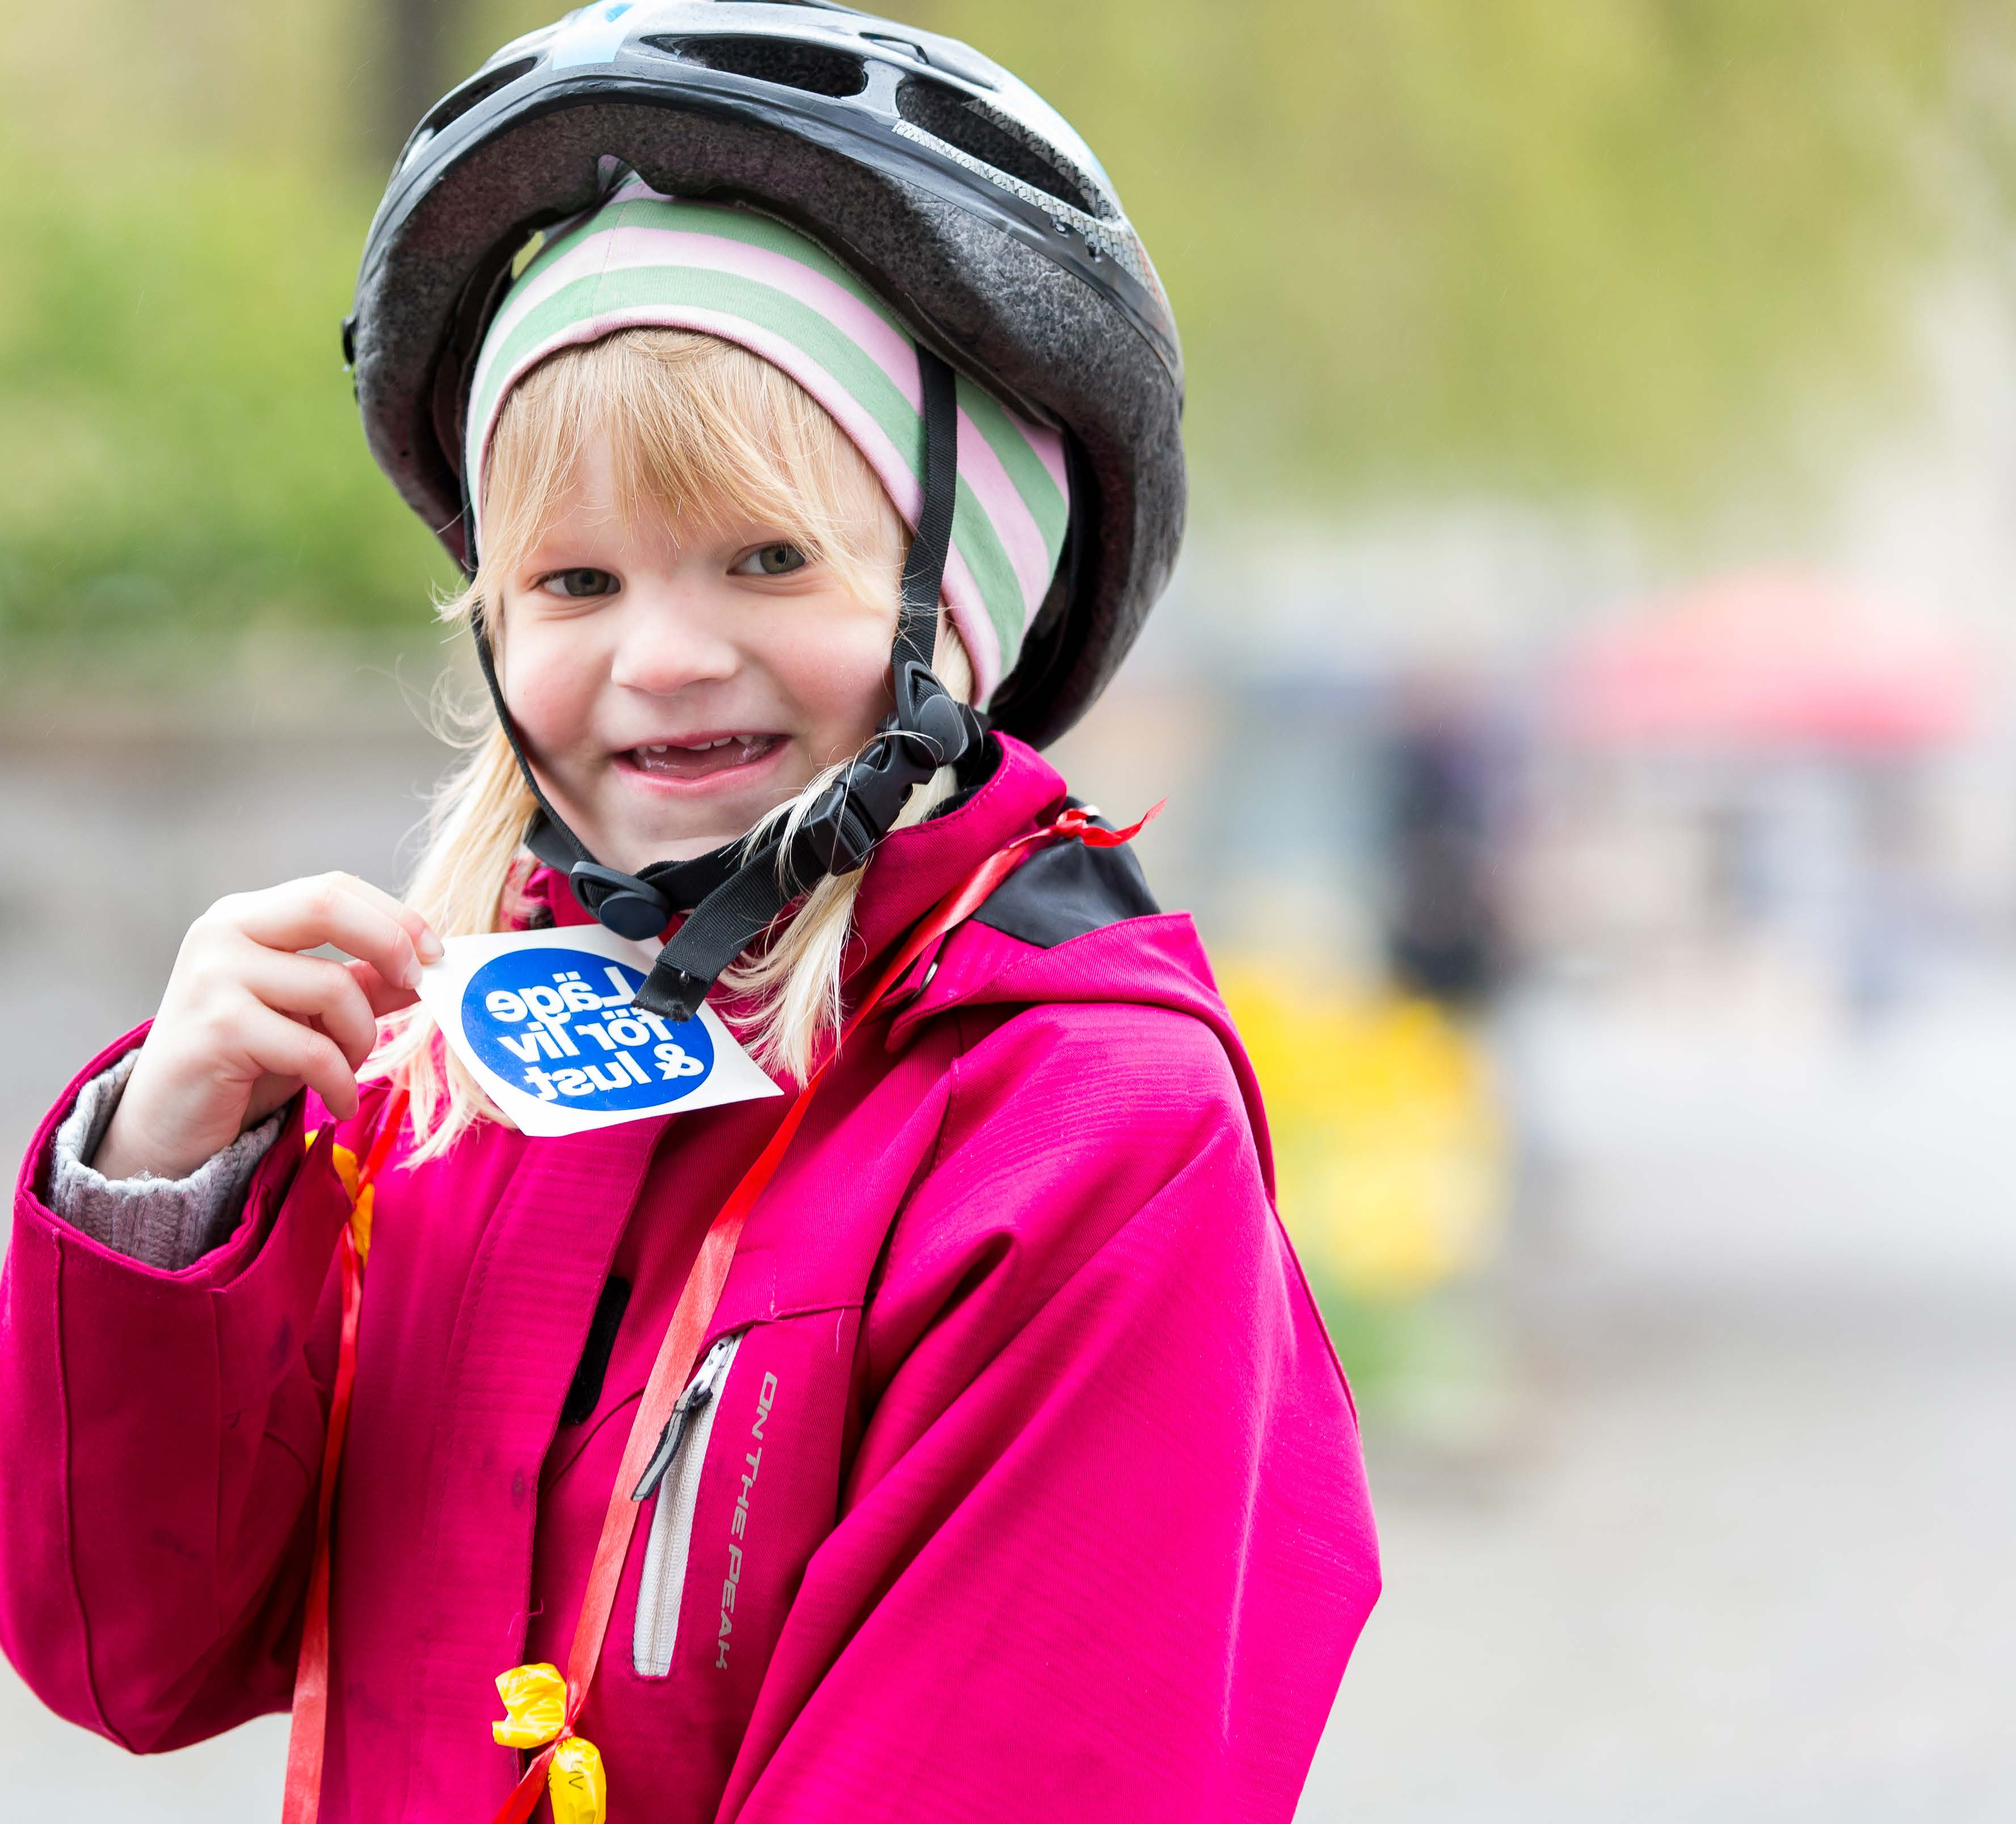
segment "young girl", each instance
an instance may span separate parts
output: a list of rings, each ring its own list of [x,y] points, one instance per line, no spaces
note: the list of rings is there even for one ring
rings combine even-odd
[[[373,449],[469,568],[459,599],[491,683],[495,721],[445,789],[407,900],[334,875],[225,899],[192,928],[155,1020],[88,1065],[37,1135],[20,1178],[0,1319],[0,1643],[52,1708],[139,1752],[172,1748],[291,1703],[290,1819],[522,1819],[549,1798],[559,1819],[1287,1819],[1378,1581],[1348,1397],[1272,1206],[1264,1124],[1251,1072],[1186,917],[1157,913],[1117,834],[1077,808],[1035,749],[1097,694],[1165,578],[1180,528],[1179,359],[1154,274],[1090,153],[1028,91],[963,46],[851,13],[669,3],[597,5],[506,49],[416,133],[375,226],[347,341]],[[458,1015],[431,990],[481,964]],[[494,1015],[509,1056],[470,1036]]]

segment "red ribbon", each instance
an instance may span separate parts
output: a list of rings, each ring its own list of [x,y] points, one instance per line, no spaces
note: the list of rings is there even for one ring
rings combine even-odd
[[[1101,847],[1125,843],[1162,809],[1160,802],[1126,831],[1107,832],[1090,824],[1091,809],[1070,807],[1053,824],[1012,842],[988,857],[961,886],[937,904],[916,928],[850,1016],[830,1052],[808,1077],[776,1132],[710,1226],[653,1364],[616,1477],[570,1650],[567,1672],[568,1699],[563,1728],[531,1762],[491,1824],[524,1824],[537,1804],[545,1770],[561,1741],[574,1732],[598,1665],[624,1564],[642,1506],[631,1498],[704,1343],[747,1215],[773,1177],[823,1079],[852,1034],[927,950],[973,914],[1038,843],[1072,836]]]
[[[327,1423],[318,1500],[315,1539],[293,1703],[283,1811],[283,1824],[316,1824],[325,1745],[329,1653],[330,1532],[334,1498],[355,1379],[364,1266],[353,1226],[358,1208],[390,1152],[407,1105],[408,1092],[402,1085],[393,1090],[373,1146],[358,1172],[351,1213],[338,1238],[343,1303],[337,1362]]]
[[[1166,798],[1158,801],[1134,823],[1123,829],[1111,831],[1100,829],[1089,820],[1098,814],[1095,807],[1069,807],[1054,825],[1019,840],[1024,843],[1053,835],[1073,834],[1090,848],[1111,848],[1122,845],[1130,841],[1167,806]]]

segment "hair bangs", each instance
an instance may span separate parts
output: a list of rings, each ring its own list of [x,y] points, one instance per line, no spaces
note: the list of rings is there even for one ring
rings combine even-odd
[[[902,524],[873,468],[825,409],[783,370],[739,345],[692,330],[652,327],[629,330],[552,355],[515,384],[499,416],[486,467],[479,589],[496,586],[534,549],[566,508],[581,460],[598,440],[606,440],[619,514],[658,515],[677,531],[698,533],[730,521],[751,520],[789,539],[834,570],[853,595],[877,605],[895,606],[904,541]]]

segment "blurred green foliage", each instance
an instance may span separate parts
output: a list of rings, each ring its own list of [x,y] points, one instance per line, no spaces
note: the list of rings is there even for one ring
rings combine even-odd
[[[1191,0],[1146,8],[1127,0],[924,0],[920,20],[974,41],[1027,76],[1082,128],[1107,163],[1163,271],[1190,351],[1193,431],[1211,467],[1321,500],[1344,490],[1480,485],[1604,490],[1658,506],[1692,503],[1805,391],[1882,360],[1897,287],[1931,225],[1910,154],[1942,103],[1953,25],[1947,7],[1856,0],[1349,0],[1237,8]]]
[[[1955,133],[2007,132],[1984,49],[2007,45],[2000,0],[1327,0],[1237,9],[1197,0],[918,0],[916,21],[967,38],[1020,70],[1078,123],[1110,168],[1159,264],[1187,338],[1193,446],[1208,510],[1262,503],[1319,513],[1453,488],[1605,497],[1651,514],[1696,510],[1771,459],[1813,398],[1870,395],[1898,371],[1911,282],[1949,244]],[[81,0],[0,20],[0,56],[20,99],[0,145],[0,665],[164,654],[185,636],[268,624],[367,629],[416,625],[442,564],[367,461],[335,346],[383,157],[369,150],[377,11],[358,0],[250,10],[224,0]],[[462,63],[549,13],[529,0],[470,0],[459,28]]]
[[[298,169],[183,154],[140,167],[114,186],[77,182],[76,172],[16,155],[0,196],[0,238],[16,251],[0,289],[0,630],[10,652],[141,669],[262,626],[322,622],[363,629],[423,623],[430,579],[446,578],[427,534],[393,496],[365,452],[341,365],[337,330],[371,199],[355,181],[337,188]]]

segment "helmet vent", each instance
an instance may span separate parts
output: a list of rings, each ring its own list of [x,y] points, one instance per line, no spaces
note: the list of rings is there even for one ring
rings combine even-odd
[[[408,156],[479,104],[531,70],[538,61],[536,56],[521,58],[490,71],[482,73],[446,97],[423,119],[410,142]]]
[[[861,94],[866,85],[866,70],[862,57],[835,49],[766,37],[679,38],[653,35],[640,41],[643,45],[712,70],[830,97],[845,98]]]
[[[1103,200],[1050,150],[981,103],[946,85],[923,78],[908,77],[899,85],[895,100],[902,119],[984,164],[1096,219],[1111,214]]]

